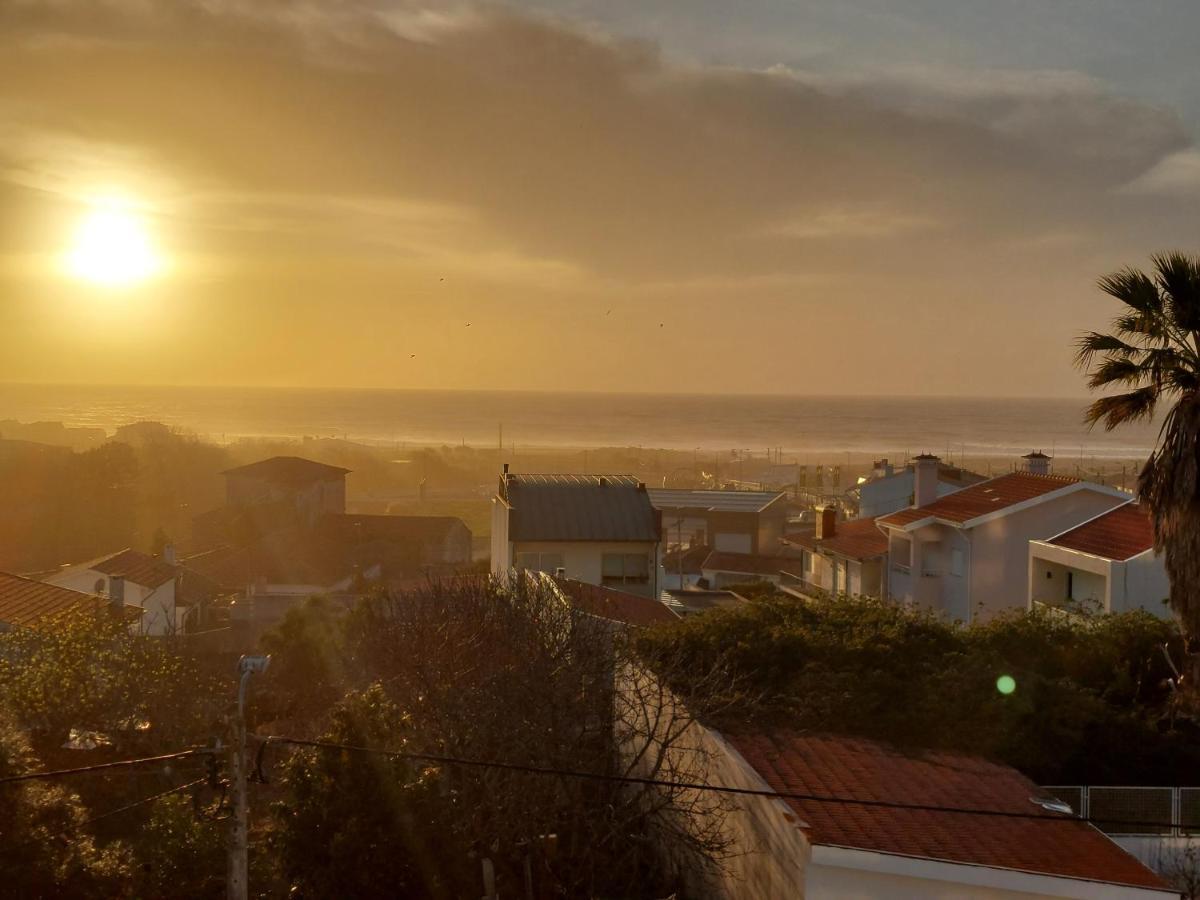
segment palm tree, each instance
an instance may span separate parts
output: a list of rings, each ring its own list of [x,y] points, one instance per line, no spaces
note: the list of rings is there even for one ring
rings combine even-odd
[[[1171,585],[1169,602],[1180,623],[1186,646],[1184,681],[1190,689],[1200,685],[1200,258],[1174,253],[1154,256],[1152,276],[1130,267],[1100,279],[1099,287],[1125,305],[1112,324],[1111,334],[1089,332],[1079,338],[1076,364],[1088,373],[1090,389],[1118,388],[1121,392],[1094,400],[1085,416],[1092,426],[1101,421],[1108,432],[1127,422],[1150,421],[1163,406],[1171,405],[1162,420],[1156,447],[1140,473],[1137,492],[1152,514],[1156,549],[1163,554]]]

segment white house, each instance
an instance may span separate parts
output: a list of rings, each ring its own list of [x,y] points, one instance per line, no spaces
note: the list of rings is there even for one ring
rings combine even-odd
[[[898,470],[885,458],[875,462],[871,473],[848,493],[858,501],[858,518],[874,518],[904,509],[914,502],[916,463],[910,463]],[[984,476],[939,461],[937,471],[937,497],[943,497],[976,483],[986,480]]]
[[[154,557],[131,548],[93,560],[66,567],[42,579],[46,583],[85,593],[106,597],[112,601],[142,609],[141,626],[143,633],[161,635],[182,629],[189,604],[184,604],[180,583],[181,569],[166,558]]]
[[[1163,561],[1154,551],[1153,526],[1147,510],[1139,504],[1130,502],[1103,513],[1077,526],[1048,539],[1031,541],[1029,547],[1029,577],[1028,600],[1031,609],[1035,604],[1116,613],[1142,609],[1164,617],[1170,615],[1165,600],[1169,594],[1170,585]]]
[[[783,577],[782,585],[804,591],[813,589],[833,594],[878,597],[883,597],[887,563],[888,539],[878,527],[874,518],[861,518],[837,522],[835,506],[825,506],[817,508],[816,527],[812,533],[796,533],[785,536],[783,543],[800,553],[799,578]]]
[[[776,730],[727,734],[736,755],[756,776],[782,795],[811,846],[802,888],[762,896],[802,896],[809,900],[951,900],[1036,900],[1040,898],[1076,898],[1080,900],[1166,900],[1179,894],[1096,828],[1041,805],[1045,793],[1013,768],[960,754],[931,753],[909,756],[871,741],[848,737]],[[963,808],[1042,816],[1046,819],[962,814],[936,808]],[[864,803],[828,802],[818,797],[836,797]]]
[[[1046,474],[1045,456],[1030,459],[1032,471],[1017,472],[991,479],[938,499],[936,492],[937,457],[916,457],[915,506],[877,519],[877,523],[888,535],[887,595],[897,601],[940,612],[948,618],[965,622],[990,618],[1006,609],[1024,609],[1028,603],[1029,541],[1048,539],[1129,501],[1129,495],[1114,488],[1072,478]]]
[[[513,474],[505,465],[493,503],[491,541],[491,571],[500,576],[514,569],[563,574],[567,578],[654,598],[659,594],[661,515],[651,504],[645,485],[632,476]]]

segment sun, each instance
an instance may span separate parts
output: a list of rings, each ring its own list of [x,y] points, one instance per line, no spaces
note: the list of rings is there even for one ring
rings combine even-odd
[[[161,269],[162,262],[151,242],[141,218],[126,206],[115,202],[106,202],[95,207],[82,218],[76,229],[73,242],[66,256],[66,268],[73,276],[99,285],[114,286],[132,285],[150,278]]]

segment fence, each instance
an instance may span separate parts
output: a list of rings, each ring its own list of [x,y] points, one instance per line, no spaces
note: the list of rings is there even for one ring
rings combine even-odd
[[[1045,786],[1044,790],[1070,806],[1077,815],[1091,820],[1101,830],[1110,835],[1131,836],[1190,836],[1200,834],[1200,787],[1080,786]]]

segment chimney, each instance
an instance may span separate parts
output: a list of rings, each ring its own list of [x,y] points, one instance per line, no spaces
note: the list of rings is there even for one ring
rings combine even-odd
[[[1038,450],[1022,456],[1025,461],[1024,470],[1030,474],[1043,475],[1050,475],[1050,467],[1051,457]]]
[[[940,461],[939,457],[925,453],[914,458],[914,506],[921,507],[928,505],[938,499],[938,480]]]
[[[509,472],[509,464],[504,462],[502,471],[506,476]]]
[[[108,587],[109,602],[110,606],[114,611],[120,612],[124,609],[125,579],[123,575],[116,574],[110,576]]]
[[[174,546],[171,542],[163,546],[162,557],[165,563],[172,566],[176,565],[176,551]]]
[[[835,536],[837,508],[831,505],[816,506],[816,523],[815,538],[821,541]]]
[[[873,467],[873,474],[875,478],[885,478],[894,475],[894,469],[888,458],[882,458],[874,462]]]
[[[606,486],[608,482],[606,477],[600,476],[598,479],[598,483],[600,487]]]

